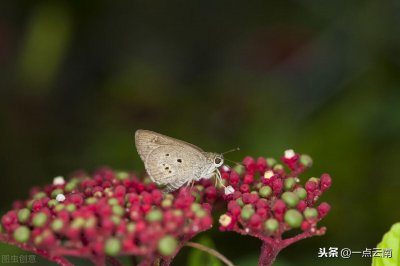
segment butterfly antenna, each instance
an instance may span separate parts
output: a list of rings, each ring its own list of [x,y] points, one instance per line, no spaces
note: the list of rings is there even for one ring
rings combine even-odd
[[[232,149],[222,153],[223,154],[230,153],[231,152],[238,151],[241,149],[238,147],[233,149]]]
[[[225,158],[223,159],[227,161],[228,161],[237,165],[242,166],[243,166],[243,164],[239,162],[235,161]]]

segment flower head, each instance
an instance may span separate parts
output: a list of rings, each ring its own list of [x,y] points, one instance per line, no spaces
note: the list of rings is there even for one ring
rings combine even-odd
[[[3,216],[1,220],[3,231],[0,239],[23,244],[27,247],[38,248],[47,251],[55,256],[72,255],[86,257],[128,254],[148,258],[153,258],[157,256],[173,256],[178,248],[178,244],[189,239],[198,233],[208,229],[212,226],[212,222],[210,204],[200,201],[203,197],[212,200],[214,192],[202,187],[204,190],[184,188],[173,194],[164,194],[151,182],[141,181],[133,174],[118,172],[105,168],[97,171],[92,176],[84,175],[75,176],[64,182],[59,178],[55,178],[53,184],[46,186],[42,189],[34,189],[30,198]]]
[[[278,164],[275,159],[261,157],[256,160],[251,157],[246,157],[243,161],[243,169],[223,169],[221,174],[229,186],[233,187],[234,193],[223,195],[223,199],[227,202],[227,211],[219,217],[220,230],[224,231],[229,230],[259,238],[270,245],[275,245],[275,250],[279,250],[297,240],[314,235],[320,235],[325,232],[325,228],[317,229],[317,223],[331,210],[328,203],[317,204],[317,200],[331,185],[332,181],[328,174],[324,174],[319,178],[311,178],[302,185],[298,176],[311,165],[312,159],[307,155],[300,155],[291,150],[287,150],[281,159],[284,164]],[[300,229],[303,233],[288,239],[283,239],[281,234],[292,229]],[[283,166],[287,166],[288,170]]]

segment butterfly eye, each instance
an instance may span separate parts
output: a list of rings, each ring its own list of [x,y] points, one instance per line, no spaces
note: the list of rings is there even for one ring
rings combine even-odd
[[[219,157],[215,158],[214,162],[217,166],[218,165],[222,162],[221,158],[217,158]]]

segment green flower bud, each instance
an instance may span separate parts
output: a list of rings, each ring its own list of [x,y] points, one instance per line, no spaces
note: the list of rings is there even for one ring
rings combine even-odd
[[[198,203],[194,203],[191,205],[191,209],[194,213],[195,212],[200,209],[201,209],[201,205]]]
[[[115,205],[119,204],[119,203],[118,199],[114,198],[110,198],[108,201],[108,204],[111,205]]]
[[[78,217],[74,219],[71,223],[71,227],[74,228],[78,229],[82,228],[85,224],[85,222],[86,222],[84,218],[80,217]]]
[[[198,191],[194,191],[191,193],[195,198],[195,202],[197,203],[201,201],[201,197],[200,193],[196,192]]]
[[[58,196],[56,195],[63,194],[64,192],[62,189],[58,188],[56,189],[54,189],[51,194],[52,199],[53,198],[55,198]]]
[[[129,178],[129,173],[127,172],[121,171],[116,174],[116,178],[119,180],[123,180]]]
[[[236,202],[240,205],[239,206],[243,207],[244,206],[244,202],[243,202],[242,198],[238,198],[237,200],[236,198]]]
[[[266,158],[267,165],[270,167],[272,167],[277,163],[276,159],[272,158]]]
[[[258,183],[254,186],[255,189],[258,190],[264,185],[260,182]],[[255,192],[254,190],[253,192]]]
[[[17,242],[24,243],[28,241],[30,237],[30,230],[25,226],[20,226],[14,231],[13,236],[13,237]]]
[[[299,198],[303,200],[304,199],[307,197],[307,191],[303,188],[301,187],[299,187],[295,189],[294,192]]]
[[[40,212],[38,213],[33,217],[32,224],[36,227],[40,227],[44,226],[47,221],[48,217],[47,214]]]
[[[33,199],[38,200],[43,198],[46,197],[46,193],[42,191],[41,191],[37,193],[36,193],[33,198]]]
[[[182,216],[183,215],[183,211],[179,209],[177,209],[173,211],[173,214],[176,216]]]
[[[200,209],[196,211],[195,214],[197,217],[202,218],[206,216],[207,214],[207,212],[205,210],[201,209]]]
[[[165,199],[161,202],[161,206],[165,208],[167,207],[171,207],[172,205],[172,200],[170,199]]]
[[[121,217],[116,215],[112,215],[111,218],[112,222],[116,225],[119,225],[121,222]]]
[[[304,211],[303,213],[305,218],[308,219],[313,219],[318,217],[318,213],[317,209],[313,208],[307,207]]]
[[[245,220],[247,220],[251,218],[251,217],[255,212],[254,207],[253,209],[252,205],[248,204],[244,206],[241,211],[241,217]]]
[[[172,194],[166,194],[164,197],[164,199],[168,199],[173,200],[174,199],[174,195]]]
[[[39,235],[35,237],[34,240],[34,244],[36,245],[40,245],[43,241],[43,236],[41,235]]]
[[[307,167],[311,167],[313,163],[313,162],[312,158],[309,155],[303,154],[300,157],[300,163],[305,166]]]
[[[151,184],[153,181],[147,176],[143,179],[143,183],[146,185]]]
[[[52,222],[51,226],[52,230],[56,232],[60,231],[63,228],[64,224],[63,220],[61,219],[56,219]]]
[[[271,218],[266,221],[265,221],[264,225],[264,229],[267,231],[272,233],[278,230],[279,226],[279,223],[276,219],[272,218]]]
[[[177,241],[174,237],[170,236],[163,236],[165,237],[161,238],[158,244],[158,250],[161,255],[165,256],[169,256],[173,254],[176,250],[177,246]]]
[[[18,220],[20,223],[24,223],[27,222],[30,216],[31,212],[29,209],[25,208],[24,208],[18,211]]]
[[[124,213],[124,208],[118,205],[114,205],[113,207],[112,205],[112,210],[113,214],[120,216],[122,216]]]
[[[277,171],[284,170],[284,169],[283,165],[279,164],[276,164],[273,168],[274,171]]]
[[[73,204],[71,203],[66,206],[66,210],[69,212],[74,212],[76,210],[76,206]]]
[[[269,197],[272,193],[272,190],[270,186],[262,186],[259,191],[259,195],[264,198],[265,198]]]
[[[33,202],[36,200],[29,200],[27,204],[27,208],[30,210],[32,210]]]
[[[88,197],[90,198],[85,199],[85,203],[88,205],[97,203],[98,199],[97,201],[97,198],[93,197]]]
[[[288,207],[294,207],[298,204],[299,200],[299,198],[296,193],[292,192],[284,192],[281,197],[284,202],[285,202]]]
[[[242,165],[239,165],[239,164],[235,166],[234,165],[233,170],[239,174],[240,175],[242,175],[244,173],[245,169],[246,168]]]
[[[285,213],[284,220],[287,224],[293,228],[297,228],[300,227],[303,220],[303,217],[299,211],[294,209],[290,209],[292,210],[289,210]]]
[[[84,227],[87,228],[92,228],[96,227],[97,223],[97,219],[94,217],[90,217],[90,218],[86,220]]]
[[[287,178],[284,182],[284,188],[285,190],[289,190],[293,189],[293,188],[296,184],[297,183],[295,178],[294,177],[291,177]]]
[[[49,208],[50,206],[50,208],[55,207],[58,203],[58,201],[54,199],[50,199],[52,200],[49,200],[47,204]]]
[[[151,210],[146,216],[146,220],[150,222],[161,221],[163,219],[163,215],[162,211],[161,211],[158,209],[153,209],[155,210]]]
[[[131,233],[133,233],[134,232],[136,228],[136,224],[132,222],[130,223],[128,223],[127,226],[127,231]]]
[[[65,190],[65,192],[70,192],[74,190],[77,186],[77,182],[73,182],[71,181],[67,183],[64,188]]]
[[[196,185],[195,187],[198,191],[202,192],[204,190],[204,186],[200,185]]]
[[[114,256],[118,255],[121,249],[121,243],[119,239],[115,238],[109,238],[105,243],[104,248],[104,252],[109,256]]]
[[[54,209],[57,213],[58,212],[64,209],[65,207],[65,205],[61,203],[59,204],[57,204]]]

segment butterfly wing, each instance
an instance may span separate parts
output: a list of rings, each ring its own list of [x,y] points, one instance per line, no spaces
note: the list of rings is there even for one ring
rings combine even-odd
[[[190,143],[170,137],[157,133],[152,131],[139,129],[135,134],[135,143],[138,153],[144,163],[147,157],[150,153],[150,152],[159,147],[169,145],[185,147],[189,146],[201,153],[205,152],[202,149]]]
[[[199,148],[189,143],[146,130],[138,130],[135,135],[135,140],[137,149],[140,156],[144,162],[146,170],[152,180],[156,183],[162,185],[167,185],[167,191],[172,191],[180,187],[187,182],[200,177],[203,168],[206,163],[206,158],[203,151]]]

